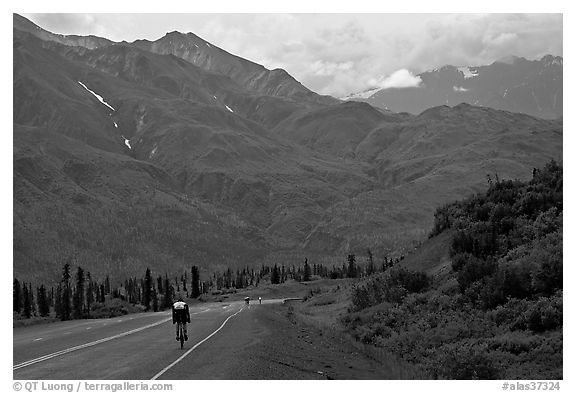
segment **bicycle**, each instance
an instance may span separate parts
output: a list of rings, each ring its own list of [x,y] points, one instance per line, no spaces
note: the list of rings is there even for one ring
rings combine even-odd
[[[177,322],[178,326],[179,338],[180,343],[180,347],[182,350],[184,343],[185,339],[184,336],[184,332],[183,323],[181,322]]]

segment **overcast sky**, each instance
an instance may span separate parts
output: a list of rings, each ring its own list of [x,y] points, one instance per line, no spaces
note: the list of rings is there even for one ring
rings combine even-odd
[[[283,68],[309,88],[322,94],[341,96],[371,87],[407,86],[416,81],[415,74],[444,65],[484,65],[506,56],[513,55],[534,59],[546,54],[563,55],[563,19],[561,14],[55,14],[22,14],[40,26],[55,33],[88,35],[92,34],[118,41],[132,41],[142,38],[156,40],[171,31],[192,32],[225,50],[263,65],[268,68]]]

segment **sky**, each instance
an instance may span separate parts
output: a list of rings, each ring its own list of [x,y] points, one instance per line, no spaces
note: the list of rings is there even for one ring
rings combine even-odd
[[[419,83],[416,74],[448,64],[460,66],[489,64],[498,59],[512,55],[534,59],[549,54],[563,56],[563,14],[305,14],[50,14],[22,14],[38,25],[54,33],[103,36],[114,41],[144,39],[155,40],[172,31],[192,32],[216,46],[269,68],[283,68],[306,86],[314,91],[339,97],[374,87],[405,87]]]

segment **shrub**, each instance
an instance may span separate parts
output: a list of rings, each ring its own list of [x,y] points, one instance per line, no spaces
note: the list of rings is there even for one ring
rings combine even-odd
[[[397,268],[389,271],[389,272],[372,277],[355,286],[352,291],[352,299],[353,310],[358,311],[384,302],[399,303],[410,293],[421,292],[429,286],[431,280],[425,273],[421,272],[412,271],[402,268]]]
[[[490,275],[495,272],[497,265],[495,260],[491,258],[485,261],[481,259],[475,258],[470,258],[466,264],[465,263],[458,273],[457,279],[460,286],[462,292],[465,292],[468,287],[473,283],[485,277]]]
[[[562,296],[560,292],[560,295],[550,298],[541,298],[531,304],[529,308],[515,321],[514,326],[515,328],[528,329],[534,332],[542,332],[555,329],[561,327],[563,323]]]
[[[437,351],[438,355],[437,359],[431,370],[435,375],[451,379],[498,379],[500,375],[498,368],[493,363],[487,354],[487,345],[473,345],[474,343],[469,340],[469,342],[445,345]]]

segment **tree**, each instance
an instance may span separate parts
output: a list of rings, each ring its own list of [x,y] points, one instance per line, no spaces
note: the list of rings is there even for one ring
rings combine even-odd
[[[143,284],[143,290],[142,303],[144,306],[146,311],[150,311],[150,305],[152,298],[152,280],[151,273],[149,268],[147,268],[145,274],[145,276]]]
[[[158,276],[157,279],[157,293],[159,294],[163,294],[163,281],[161,276]]]
[[[32,315],[36,315],[36,304],[34,300],[34,292],[32,288],[32,283],[29,283],[29,287],[28,294],[30,298],[31,312]]]
[[[70,266],[67,262],[63,267],[63,271],[61,285],[62,283],[61,295],[60,314],[61,320],[69,320],[71,316],[71,296],[70,277],[71,279],[70,270]]]
[[[280,282],[280,273],[278,268],[276,264],[275,263],[273,270],[272,268],[271,277],[271,284],[279,284]]]
[[[164,281],[164,295],[162,303],[162,309],[168,309],[172,307],[173,299],[173,288],[170,284],[170,280],[166,274]]]
[[[76,278],[76,287],[74,295],[73,304],[73,314],[75,319],[81,319],[84,314],[84,287],[85,281],[84,270],[80,267],[78,267]]]
[[[30,318],[31,316],[32,310],[29,293],[28,292],[28,287],[26,283],[24,283],[23,288],[23,298],[24,302],[23,303],[23,314],[26,318]]]
[[[376,272],[376,268],[374,264],[372,251],[368,248],[367,251],[369,261],[366,272],[368,276],[369,276],[375,273]]]
[[[348,262],[347,273],[348,278],[353,278],[357,277],[357,270],[355,262],[355,255],[353,254],[349,254],[347,258]]]
[[[197,298],[200,294],[200,288],[199,284],[200,280],[199,268],[198,267],[194,265],[191,269],[191,281],[192,279],[191,286],[191,297],[193,298]]]
[[[92,282],[90,273],[88,271],[87,275],[87,279],[88,283],[86,298],[86,307],[88,315],[90,315],[90,312],[92,305],[94,301],[94,283]]]
[[[13,285],[13,311],[19,314],[21,312],[22,298],[22,292],[21,288],[20,283],[16,278],[14,278]]]
[[[310,281],[311,272],[310,269],[307,258],[305,258],[304,268],[303,277],[303,281]]]
[[[37,290],[38,311],[41,317],[46,317],[50,314],[50,309],[46,291],[46,288],[42,284]]]
[[[101,303],[105,303],[105,286],[104,284],[100,284],[98,293],[99,291],[98,301]]]
[[[111,288],[108,274],[105,279],[105,282],[104,286],[105,290],[105,294],[110,294],[111,292]]]
[[[159,309],[159,305],[158,294],[154,286],[152,288],[152,307],[154,312],[157,312]]]
[[[54,310],[57,318],[62,318],[62,285],[63,284],[59,283],[56,289],[56,291],[54,301]]]

